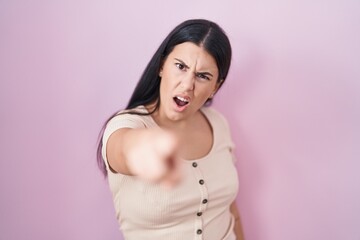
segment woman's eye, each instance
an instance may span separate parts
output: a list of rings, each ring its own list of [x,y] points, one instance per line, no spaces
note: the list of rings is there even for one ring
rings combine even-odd
[[[196,74],[197,77],[207,80],[210,80],[209,77],[204,74],[198,73],[200,74]]]
[[[176,63],[176,65],[175,63],[176,67],[180,69],[180,70],[184,70],[185,68],[185,66],[184,65],[180,63]]]

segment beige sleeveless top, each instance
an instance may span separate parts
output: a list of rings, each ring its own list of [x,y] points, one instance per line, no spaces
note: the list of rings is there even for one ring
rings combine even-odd
[[[146,128],[159,127],[150,115],[144,116],[129,114],[123,114],[116,116],[108,123],[104,133],[102,154],[108,171],[108,180],[114,203],[117,219],[125,240],[215,240],[236,240],[233,229],[234,220],[229,208],[231,203],[235,200],[238,189],[238,178],[236,169],[234,165],[235,159],[232,153],[234,145],[231,139],[229,128],[225,118],[212,108],[204,106],[201,110],[207,118],[213,130],[213,145],[209,153],[202,158],[194,160],[182,160],[184,175],[180,185],[168,191],[160,186],[142,181],[135,177],[111,172],[109,168],[106,156],[106,143],[112,133],[120,128]],[[141,112],[148,112],[145,108],[141,106],[136,109]]]

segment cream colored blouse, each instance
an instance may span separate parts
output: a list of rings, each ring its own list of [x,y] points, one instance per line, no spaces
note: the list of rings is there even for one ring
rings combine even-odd
[[[236,169],[234,165],[235,159],[232,153],[234,145],[231,139],[229,128],[225,118],[213,108],[203,106],[201,110],[207,118],[213,130],[213,145],[209,153],[202,158],[194,160],[181,160],[184,167],[184,176],[180,184],[173,189],[167,190],[157,185],[139,180],[135,177],[111,172],[109,168],[106,156],[106,144],[111,134],[119,128],[146,128],[159,127],[150,115],[145,116],[129,114],[121,114],[110,120],[104,132],[102,153],[108,172],[108,180],[114,203],[117,218],[123,235],[126,240],[235,240],[236,238],[233,230],[234,220],[229,207],[236,197],[238,189],[238,178]],[[148,112],[142,105],[136,109],[141,112]]]

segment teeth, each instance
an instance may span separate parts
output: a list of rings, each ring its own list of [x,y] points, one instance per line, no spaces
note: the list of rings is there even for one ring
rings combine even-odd
[[[182,101],[188,103],[186,102],[190,102],[186,99],[178,96],[176,96],[176,98]]]

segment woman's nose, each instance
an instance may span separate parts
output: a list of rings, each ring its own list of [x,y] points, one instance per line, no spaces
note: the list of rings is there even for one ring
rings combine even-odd
[[[184,77],[181,82],[181,85],[184,90],[185,91],[189,91],[194,90],[195,78],[195,74],[190,72],[185,76]]]

